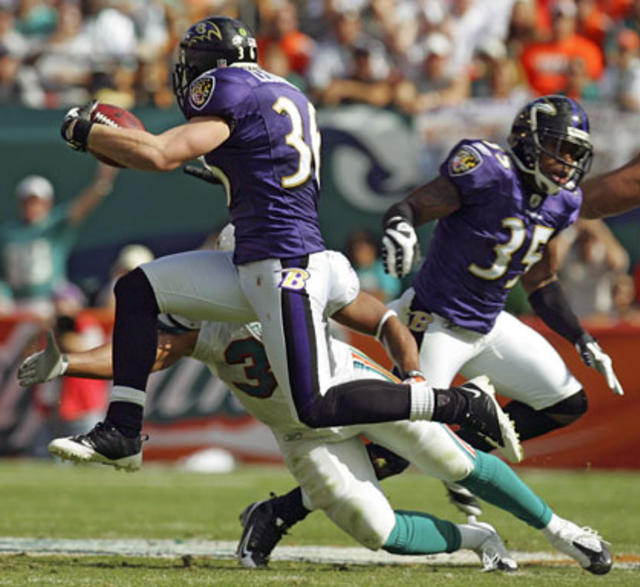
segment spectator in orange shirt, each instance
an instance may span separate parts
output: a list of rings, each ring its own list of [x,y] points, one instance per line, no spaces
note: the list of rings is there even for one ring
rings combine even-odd
[[[567,86],[567,73],[570,63],[577,58],[582,58],[588,75],[591,80],[597,80],[603,72],[603,56],[601,50],[595,43],[576,33],[577,19],[577,8],[572,0],[560,0],[552,6],[552,37],[550,41],[531,44],[525,48],[522,57],[522,62],[531,90],[540,95],[558,93]]]
[[[597,0],[576,0],[577,8],[577,29],[578,33],[594,42],[598,47],[603,47],[607,33],[612,26],[612,22],[608,15],[601,9]]]

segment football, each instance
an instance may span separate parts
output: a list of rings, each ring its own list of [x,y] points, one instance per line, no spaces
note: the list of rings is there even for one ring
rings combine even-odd
[[[95,123],[116,127],[134,129],[145,130],[144,124],[132,113],[124,109],[114,105],[102,103],[98,103],[91,113],[90,120]],[[106,164],[116,167],[124,167],[113,160],[98,154],[92,153],[97,159]]]

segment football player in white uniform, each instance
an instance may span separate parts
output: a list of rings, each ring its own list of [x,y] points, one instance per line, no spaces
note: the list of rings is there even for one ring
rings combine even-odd
[[[444,425],[431,422],[399,422],[321,429],[311,429],[299,423],[286,408],[286,399],[272,374],[260,336],[260,323],[243,324],[203,322],[198,330],[160,332],[154,371],[166,367],[183,356],[190,356],[203,362],[230,387],[240,401],[252,415],[271,427],[281,449],[285,463],[302,488],[291,492],[288,499],[275,503],[276,511],[270,511],[266,521],[260,503],[246,509],[243,516],[244,533],[237,552],[241,564],[252,567],[266,565],[271,551],[286,529],[314,509],[321,509],[338,526],[367,548],[401,554],[452,552],[461,548],[473,549],[480,555],[485,569],[514,570],[517,566],[490,525],[473,521],[467,524],[457,524],[423,513],[393,510],[381,489],[369,455],[359,436],[363,434],[373,441],[392,450],[424,472],[440,479],[459,483],[489,502],[510,512],[543,534],[553,546],[576,560],[585,569],[596,574],[608,573],[612,564],[611,552],[598,535],[556,515],[543,500],[532,492],[506,464],[495,456],[474,450]],[[112,374],[110,344],[82,353],[61,355],[50,334],[46,349],[25,359],[19,370],[21,384],[28,386],[62,375],[109,378]],[[335,340],[335,378],[339,381],[368,378],[395,380],[394,376],[356,349]],[[173,324],[185,322],[174,319]]]
[[[244,566],[265,566],[272,549],[286,529],[313,509],[322,509],[334,523],[366,547],[401,554],[449,552],[462,548],[474,549],[482,558],[485,568],[510,570],[517,568],[492,527],[472,521],[459,525],[422,513],[394,511],[380,488],[375,469],[359,436],[363,434],[373,441],[393,451],[426,473],[446,481],[459,483],[491,503],[508,511],[543,533],[556,548],[571,556],[592,573],[607,573],[611,566],[611,552],[597,535],[559,517],[498,458],[471,448],[445,426],[431,422],[401,422],[370,424],[335,428],[312,429],[299,422],[287,408],[287,398],[272,373],[261,338],[261,325],[256,322],[248,324],[205,322],[177,332],[159,332],[154,370],[164,368],[183,356],[190,356],[203,362],[225,382],[252,415],[271,427],[282,451],[285,463],[300,485],[301,491],[290,492],[288,499],[277,501],[270,520],[265,520],[260,503],[248,508],[243,515],[244,532],[237,555]],[[46,349],[25,359],[18,372],[22,385],[32,385],[64,374],[87,377],[112,377],[111,344],[87,352],[62,356],[50,334]],[[397,381],[395,377],[356,349],[332,338],[332,381],[341,382],[369,379]],[[371,301],[368,305],[372,319],[370,334],[388,312],[382,304]],[[87,446],[86,459],[93,458],[92,446]],[[65,439],[52,441],[52,453],[56,453],[56,446]],[[118,466],[135,468],[136,463],[122,462]],[[185,324],[184,320],[172,317],[172,324]],[[75,452],[75,459],[83,460],[82,452]]]

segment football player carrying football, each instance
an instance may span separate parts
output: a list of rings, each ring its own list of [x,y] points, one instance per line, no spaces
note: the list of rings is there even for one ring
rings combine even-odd
[[[355,273],[342,254],[326,250],[319,226],[317,208],[319,193],[319,137],[313,105],[296,87],[258,67],[256,40],[243,23],[227,17],[208,17],[190,27],[181,41],[174,73],[174,92],[188,122],[157,135],[142,130],[113,127],[92,122],[82,109],[72,109],[62,122],[62,136],[71,147],[110,159],[124,166],[145,170],[168,171],[198,156],[223,185],[236,233],[236,250],[208,255],[200,251],[161,258],[122,277],[115,286],[116,304],[113,355],[114,385],[105,422],[65,444],[69,458],[91,446],[95,460],[116,463],[128,458],[137,461],[141,452],[141,430],[147,378],[154,361],[157,338],[156,321],[159,312],[182,315],[189,319],[244,322],[260,321],[267,356],[294,418],[311,427],[417,419],[459,423],[477,431],[514,460],[519,460],[519,442],[491,394],[492,388],[484,379],[467,387],[435,390],[410,372],[417,369],[417,351],[404,365],[405,384],[379,380],[361,380],[333,385],[330,376],[333,350],[326,335],[327,317],[348,306],[357,307],[359,286]],[[379,332],[399,321],[388,311],[379,326]]]
[[[499,394],[512,399],[505,407],[523,441],[567,425],[579,418],[587,410],[587,398],[580,383],[569,371],[557,352],[542,336],[503,309],[509,290],[520,280],[536,313],[554,330],[574,344],[585,363],[601,372],[614,393],[623,394],[610,358],[580,324],[568,304],[556,276],[557,260],[555,235],[578,219],[583,201],[579,184],[591,165],[592,151],[587,115],[579,104],[564,96],[551,95],[531,101],[517,114],[512,126],[507,149],[483,140],[464,140],[455,147],[440,168],[440,175],[390,208],[384,216],[383,255],[387,272],[401,277],[407,274],[412,265],[417,240],[414,227],[439,218],[425,259],[412,285],[392,306],[412,331],[420,348],[420,367],[433,386],[448,386],[459,371],[467,378],[486,373],[492,380]],[[451,486],[449,491],[454,502],[471,516],[481,513],[478,505],[462,488]],[[461,436],[475,447],[487,450],[489,446],[472,433],[462,431]]]

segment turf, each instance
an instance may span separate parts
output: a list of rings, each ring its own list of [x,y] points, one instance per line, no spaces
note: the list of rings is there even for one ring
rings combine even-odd
[[[106,467],[65,466],[46,461],[4,461],[0,463],[0,536],[47,538],[132,538],[234,540],[239,537],[238,513],[249,503],[266,496],[269,491],[281,493],[294,486],[287,472],[279,467],[244,467],[225,475],[206,475],[181,472],[168,467],[147,465],[137,474],[120,473]],[[0,585],[50,584],[73,585],[278,585],[282,584],[319,585],[423,584],[436,585],[538,585],[546,582],[551,585],[639,585],[640,570],[614,569],[607,577],[594,577],[576,567],[561,567],[550,564],[523,565],[516,575],[481,574],[475,567],[404,565],[335,565],[274,561],[268,571],[248,571],[237,568],[234,561],[216,560],[206,557],[162,559],[109,556],[98,557],[9,555],[0,557]],[[620,472],[559,472],[522,470],[518,472],[560,515],[596,529],[612,542],[613,553],[640,556],[640,500],[636,499],[639,474]],[[462,518],[446,500],[440,483],[412,472],[383,482],[394,507],[429,511],[441,517],[463,522]],[[511,550],[551,551],[543,536],[506,514],[487,505],[483,519],[495,525]],[[282,545],[356,545],[352,539],[331,525],[320,512],[313,514],[284,538]]]

